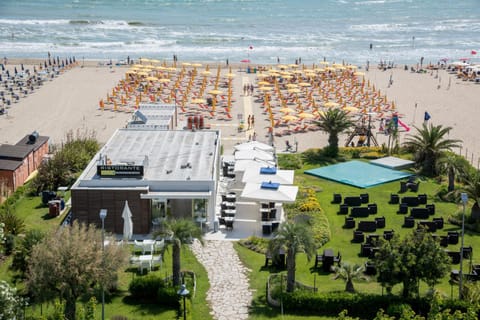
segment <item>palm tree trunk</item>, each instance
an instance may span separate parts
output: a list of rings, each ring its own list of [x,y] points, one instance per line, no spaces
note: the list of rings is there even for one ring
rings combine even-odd
[[[448,191],[450,192],[454,190],[455,186],[455,175],[452,169],[450,169],[448,175]]]
[[[353,281],[351,279],[346,281],[346,292],[353,293],[355,293],[354,284],[353,286]]]
[[[289,248],[287,256],[287,292],[293,292],[295,287],[295,281],[296,263],[295,259],[296,261],[295,253],[290,250]]]
[[[173,243],[172,250],[172,271],[173,285],[178,287],[181,283],[181,243],[179,239],[175,239]]]

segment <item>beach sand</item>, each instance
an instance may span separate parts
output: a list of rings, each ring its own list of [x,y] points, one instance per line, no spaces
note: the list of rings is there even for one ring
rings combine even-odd
[[[0,115],[0,143],[14,144],[24,136],[36,130],[39,134],[51,137],[51,143],[59,143],[64,140],[68,131],[95,131],[97,139],[102,143],[106,143],[115,130],[124,126],[131,113],[99,109],[99,103],[125,75],[126,66],[101,66],[95,62],[87,62],[84,67],[78,66],[66,71],[8,108],[8,115]],[[432,117],[429,122],[453,127],[449,138],[461,139],[463,143],[462,154],[476,166],[480,155],[480,143],[476,137],[476,128],[475,123],[480,115],[479,101],[480,85],[462,81],[442,70],[424,74],[414,73],[400,69],[389,69],[385,72],[371,67],[364,77],[387,95],[389,101],[394,101],[403,122],[413,129],[408,132],[402,132],[399,140],[404,141],[406,135],[415,132],[414,126],[422,126],[424,112],[428,111]],[[258,82],[257,74],[245,72],[245,66],[230,66],[236,75],[233,81],[233,106],[230,113],[233,119],[227,120],[223,116],[205,120],[212,128],[221,130],[225,154],[231,153],[235,144],[247,141],[255,135],[257,141],[268,142],[268,129],[270,122],[260,103],[253,96],[243,96],[243,84]],[[284,151],[287,139],[294,147],[297,141],[298,152],[311,148],[324,147],[327,143],[327,135],[319,130],[273,138],[278,153]],[[247,120],[248,115],[255,115],[254,129],[238,131],[239,120]],[[373,131],[379,143],[386,143],[387,137],[378,131],[379,119],[376,114],[372,119]],[[187,116],[180,114],[179,128],[185,127]],[[19,64],[20,60],[10,59],[9,68],[14,64]],[[340,137],[340,147],[345,143],[346,135]],[[210,71],[216,70],[216,66],[210,65]],[[221,72],[228,72],[224,65]],[[394,84],[389,85],[390,76]]]

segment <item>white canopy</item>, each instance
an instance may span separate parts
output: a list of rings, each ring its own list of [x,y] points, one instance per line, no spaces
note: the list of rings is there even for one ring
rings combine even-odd
[[[279,183],[282,185],[292,185],[294,180],[294,170],[279,170],[277,169],[275,174],[265,174],[261,173],[261,168],[255,167],[248,167],[245,171],[243,177],[242,182],[247,183],[260,183],[266,181],[270,181],[275,183]]]
[[[275,160],[275,156],[272,152],[264,151],[254,149],[256,150],[241,150],[234,152],[235,160],[256,160],[273,161]]]
[[[133,234],[133,229],[132,214],[129,207],[128,202],[126,199],[124,208],[122,213],[122,217],[124,221],[123,232],[123,238],[127,240],[131,239],[131,238]]]
[[[272,152],[274,151],[274,147],[267,144],[256,141],[251,141],[249,142],[248,142],[240,144],[234,146],[234,149],[238,151],[245,150],[260,150]]]
[[[273,167],[276,165],[274,161],[269,161],[257,160],[259,159],[253,160],[254,159],[250,160],[239,160],[235,161],[234,171],[237,172],[243,172],[248,168],[255,168],[258,170],[262,167],[269,167],[267,166]]]
[[[276,189],[269,189],[261,188],[262,184],[258,183],[247,183],[244,188],[240,198],[247,200],[259,201],[278,202],[295,202],[298,191],[298,186],[287,186],[281,185]]]

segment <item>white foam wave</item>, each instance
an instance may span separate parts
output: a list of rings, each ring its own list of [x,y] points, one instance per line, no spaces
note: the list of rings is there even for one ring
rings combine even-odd
[[[70,20],[66,19],[46,20],[41,20],[37,19],[31,20],[9,19],[0,19],[0,24],[11,25],[55,25],[68,24]]]

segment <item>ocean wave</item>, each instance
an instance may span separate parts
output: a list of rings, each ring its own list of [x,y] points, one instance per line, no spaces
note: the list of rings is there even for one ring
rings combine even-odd
[[[11,25],[55,25],[68,24],[69,20],[64,19],[48,20],[32,19],[34,20],[6,19],[0,19],[0,24]]]

